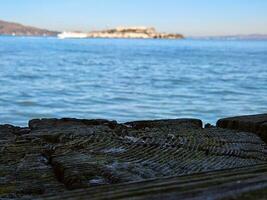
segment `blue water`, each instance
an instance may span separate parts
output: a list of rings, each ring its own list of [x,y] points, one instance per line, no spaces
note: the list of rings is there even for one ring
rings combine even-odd
[[[0,124],[9,123],[25,126],[29,119],[35,118],[52,117],[100,118],[113,119],[123,122],[132,120],[187,117],[200,118],[209,123],[215,123],[218,118],[235,115],[260,113],[267,112],[267,41],[242,41],[160,40],[92,39],[82,40],[60,40],[52,38],[0,37]]]

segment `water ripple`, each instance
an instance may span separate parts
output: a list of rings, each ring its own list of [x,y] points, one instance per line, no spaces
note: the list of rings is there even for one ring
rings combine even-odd
[[[100,39],[78,40],[59,40],[55,38],[40,38],[0,37],[0,106],[1,110],[0,123],[10,123],[20,125],[26,125],[29,119],[38,117],[67,117],[116,119],[120,121],[147,119],[190,117],[202,118],[206,122],[214,123],[218,118],[234,115],[260,113],[267,112],[267,41],[252,42],[232,41],[208,41],[186,40],[177,41],[161,40],[112,40]]]

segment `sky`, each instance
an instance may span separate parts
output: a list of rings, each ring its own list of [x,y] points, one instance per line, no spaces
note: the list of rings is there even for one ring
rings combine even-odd
[[[22,23],[28,25],[60,31],[86,31],[99,30],[121,26],[152,26],[163,32],[181,33],[187,36],[201,36],[224,35],[247,34],[267,34],[267,0],[0,0],[0,19],[3,20]]]

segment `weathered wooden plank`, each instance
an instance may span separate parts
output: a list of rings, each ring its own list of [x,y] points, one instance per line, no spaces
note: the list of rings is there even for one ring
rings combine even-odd
[[[241,191],[250,188],[257,187],[262,180],[258,178],[259,174],[265,181],[265,174],[267,159],[267,146],[257,135],[247,132],[239,132],[232,130],[213,127],[203,128],[201,120],[193,119],[160,120],[131,122],[119,125],[116,121],[100,120],[83,120],[64,118],[66,119],[51,119],[33,120],[29,122],[29,128],[14,127],[9,125],[0,126],[0,135],[3,142],[0,145],[0,198],[35,198],[46,195],[60,199],[66,194],[66,198],[75,198],[75,194],[82,198],[105,198],[107,193],[101,190],[102,186],[115,200],[117,197],[126,198],[130,196],[144,198],[151,197],[155,198],[180,196],[189,198],[190,194],[200,197],[200,190],[206,191],[215,198],[217,189],[226,193],[232,191],[231,187]],[[221,184],[221,189],[213,187],[217,181]],[[245,181],[242,186],[235,184],[237,180]],[[84,194],[80,191],[93,191],[92,195]],[[121,185],[126,188],[115,189]],[[184,193],[179,192],[180,187]],[[70,193],[64,193],[70,190]]]
[[[206,173],[195,174],[179,177],[169,177],[150,180],[139,182],[102,186],[80,190],[76,190],[71,192],[67,192],[57,195],[49,195],[41,197],[40,200],[75,199],[118,199],[200,199],[215,199],[232,198],[249,194],[254,192],[254,191],[267,189],[267,165],[259,165],[244,168],[225,170]]]
[[[233,129],[237,130],[242,131],[252,132],[258,134],[266,143],[267,141],[267,114],[258,114],[260,115],[255,115],[241,116],[226,118],[218,120],[217,125],[217,127],[224,128]]]

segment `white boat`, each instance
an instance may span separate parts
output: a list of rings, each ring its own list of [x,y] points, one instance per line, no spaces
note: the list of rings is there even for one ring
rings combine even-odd
[[[79,39],[86,38],[89,36],[85,33],[77,32],[63,32],[59,34],[58,33],[58,38],[63,39],[72,38],[76,39],[75,38]]]

